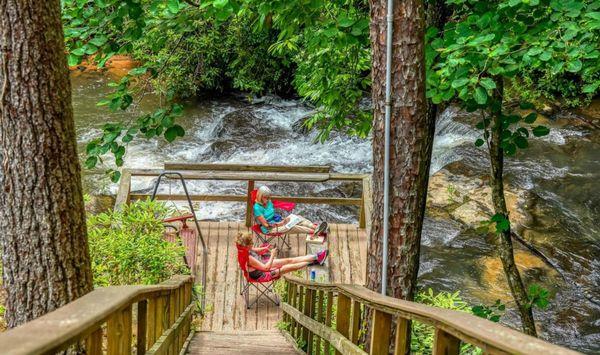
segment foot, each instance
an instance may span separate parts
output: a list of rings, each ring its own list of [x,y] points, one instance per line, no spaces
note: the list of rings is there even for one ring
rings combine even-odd
[[[313,234],[313,236],[317,236],[324,232],[328,229],[328,225],[327,222],[321,222]]]
[[[316,263],[320,264],[318,265],[323,265],[329,253],[327,249],[319,252],[318,252],[316,256],[317,256]]]

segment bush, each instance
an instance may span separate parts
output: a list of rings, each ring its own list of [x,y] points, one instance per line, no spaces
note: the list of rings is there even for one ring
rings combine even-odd
[[[163,238],[164,228],[162,220],[171,214],[164,204],[147,201],[139,201],[123,207],[123,211],[103,213],[96,215],[89,215],[87,221],[89,246],[95,288],[110,285],[143,284],[155,284],[163,281],[176,274],[185,274],[189,273],[184,261],[184,247],[167,241]]]

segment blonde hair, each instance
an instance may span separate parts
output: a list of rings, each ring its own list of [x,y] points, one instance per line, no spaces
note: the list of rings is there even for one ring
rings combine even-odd
[[[248,233],[245,233],[239,232],[235,240],[235,243],[242,246],[249,247],[253,245],[253,239],[252,234]]]
[[[269,198],[272,194],[271,190],[268,187],[263,185],[263,186],[260,187],[257,192],[256,201],[257,202],[262,205],[262,201],[263,197]]]

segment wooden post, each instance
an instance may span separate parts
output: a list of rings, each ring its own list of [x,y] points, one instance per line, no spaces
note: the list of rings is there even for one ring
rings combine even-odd
[[[395,346],[394,355],[403,355],[407,353],[407,349],[409,348],[410,344],[408,343],[410,327],[410,321],[401,317],[397,317],[396,331],[395,342]]]
[[[142,300],[138,302],[137,323],[137,339],[136,346],[138,355],[144,355],[146,352],[146,344],[147,322],[147,308],[148,300]]]
[[[333,292],[329,291],[327,294],[326,312],[325,315],[325,325],[329,327],[331,327],[332,320],[332,316],[333,310],[332,312],[333,304]],[[331,352],[331,346],[329,342],[330,341],[325,341],[325,353],[329,355]]]
[[[351,299],[347,296],[341,293],[338,293],[337,309],[336,318],[336,330],[342,335],[347,338],[349,337],[350,316],[351,308]],[[340,352],[336,350],[336,354],[341,354]]]
[[[314,297],[315,291],[306,287],[304,298],[304,315],[312,318],[314,305]],[[312,333],[309,329],[305,327],[304,330],[303,339],[307,345],[307,354],[312,354],[312,342],[313,338]]]
[[[371,335],[370,354],[375,355],[387,355],[389,352],[391,329],[392,320],[392,316],[390,314],[377,310],[373,310],[373,320],[372,324]]]
[[[147,316],[147,342],[146,349],[150,349],[153,346],[157,339],[156,334],[156,315],[157,303],[158,297],[148,299]]]
[[[438,355],[458,355],[460,351],[460,340],[452,335],[442,330],[443,329],[436,328],[435,331],[434,345],[433,354]]]
[[[165,311],[165,301],[163,296],[159,296],[155,298],[156,304],[156,309],[154,327],[155,341],[159,339],[163,333],[164,329]]]
[[[121,210],[125,205],[129,203],[129,199],[131,184],[131,172],[127,169],[123,169],[116,197],[115,202],[114,210],[117,211]]]
[[[169,299],[169,329],[173,326],[178,317],[178,312],[177,314],[178,306],[178,289],[174,289],[176,290],[171,291],[168,297]],[[176,343],[178,342],[173,339],[170,344],[169,348],[171,354],[176,354]]]
[[[316,311],[316,320],[321,323],[322,323],[324,319],[323,315],[324,305],[325,299],[324,298],[325,294],[323,290],[319,290],[318,293],[318,297]],[[321,353],[321,337],[317,336],[316,335],[315,344],[315,349],[314,353],[317,354],[317,355]]]
[[[365,203],[365,199],[364,197],[365,191],[362,192],[361,203],[359,213],[359,228],[365,228],[366,224],[366,220]]]
[[[298,305],[297,309],[302,313],[304,312],[304,298],[303,296],[305,291],[305,287],[303,286],[299,286],[298,293]],[[302,324],[298,322],[297,324],[296,333],[296,338],[302,338],[302,336],[304,332],[304,328]]]
[[[358,344],[360,327],[361,314],[361,310],[360,307],[361,306],[360,302],[353,300],[352,305],[352,315],[351,324],[350,331],[351,329],[350,335],[350,339],[354,344]]]
[[[288,302],[292,307],[296,308],[297,303],[296,301],[297,289],[297,285],[290,282],[289,286],[291,290],[290,294],[291,294],[290,298]],[[296,322],[294,318],[290,317],[289,316],[290,322],[289,332],[292,337],[295,338]]]
[[[252,221],[253,207],[251,201],[251,194],[254,189],[255,183],[252,179],[248,181],[247,190],[247,199],[246,204],[247,202],[246,211],[246,227],[251,227],[252,225]]]
[[[131,304],[124,309],[116,312],[109,317],[107,321],[107,341],[108,343],[107,354],[110,355],[131,354],[132,350],[131,342],[132,334],[132,319]]]
[[[102,343],[103,335],[102,328],[100,328],[90,334],[86,340],[86,354],[91,355],[102,355]]]

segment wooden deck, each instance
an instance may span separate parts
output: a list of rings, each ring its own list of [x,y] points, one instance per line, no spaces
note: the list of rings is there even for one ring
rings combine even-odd
[[[211,332],[201,332],[196,334],[191,341],[187,350],[187,354],[217,354],[221,355],[246,354],[269,354],[278,355],[299,354],[286,339],[281,332],[274,330],[264,330],[262,331],[233,331]]]
[[[240,232],[248,231],[244,223],[236,222],[201,222],[200,227],[208,248],[206,303],[207,311],[201,326],[201,331],[232,331],[275,330],[281,314],[280,308],[264,299],[250,309],[246,309],[243,298],[240,294],[239,284],[240,270],[238,266],[234,238]],[[331,224],[330,228],[329,247],[330,251],[329,264],[329,278],[331,282],[343,283],[364,284],[365,265],[367,244],[364,229],[359,229],[356,225],[340,224]],[[285,256],[305,255],[305,235],[290,235],[292,247]],[[254,299],[254,295],[251,291],[250,300]]]

